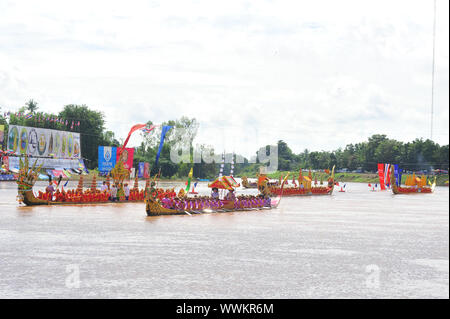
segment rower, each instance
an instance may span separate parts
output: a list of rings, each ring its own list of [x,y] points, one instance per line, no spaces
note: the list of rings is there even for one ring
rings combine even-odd
[[[214,187],[215,188],[212,188],[211,198],[214,199],[219,199],[219,195],[218,188]]]
[[[49,181],[49,184],[46,189],[47,197],[48,200],[52,200],[53,198],[53,193],[55,190],[55,189],[51,181]]]
[[[235,189],[231,188],[226,196],[226,198],[225,199],[229,201],[234,201],[236,197],[235,198],[234,190]]]

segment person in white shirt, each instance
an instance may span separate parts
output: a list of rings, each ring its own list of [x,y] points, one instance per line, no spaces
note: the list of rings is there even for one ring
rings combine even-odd
[[[117,188],[116,184],[113,184],[111,188],[110,196],[110,200],[112,201],[116,201],[117,199]]]
[[[108,188],[108,187],[105,181],[104,181],[101,187],[101,192],[103,192],[109,189]]]
[[[125,198],[127,201],[129,198],[130,193],[130,189],[127,182],[126,184],[125,182],[124,186],[124,190]]]

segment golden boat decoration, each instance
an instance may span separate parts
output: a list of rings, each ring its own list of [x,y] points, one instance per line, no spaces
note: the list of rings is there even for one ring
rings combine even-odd
[[[396,176],[395,175],[395,171],[392,166],[390,171],[391,177],[391,187],[393,194],[397,195],[400,194],[429,194],[434,192],[436,185],[436,175],[434,178],[433,182],[431,182],[423,175],[420,177],[416,177],[415,173],[406,177],[405,185],[401,185],[401,181],[397,184]]]
[[[109,193],[103,192],[96,188],[96,178],[94,175],[91,186],[88,190],[83,191],[83,176],[81,175],[76,189],[64,191],[64,189],[60,192],[58,188],[55,193],[50,196],[46,193],[40,191],[37,197],[33,190],[34,185],[38,178],[39,173],[43,166],[36,167],[37,159],[32,167],[30,167],[28,157],[26,157],[23,162],[20,158],[20,167],[17,181],[18,187],[18,193],[17,200],[22,203],[28,206],[43,205],[74,205],[81,204],[85,205],[113,203],[130,202],[144,202],[145,197],[144,190],[137,189],[137,177],[134,186],[130,191],[130,198],[127,200],[120,195],[118,201],[109,201]],[[119,185],[118,192],[118,196],[123,190],[123,185],[124,179],[130,177],[124,171],[123,164],[120,160],[116,165],[115,170],[112,174],[113,179]],[[109,176],[106,181],[109,183]]]
[[[329,175],[326,186],[323,185],[323,181],[320,182],[319,186],[313,184],[318,184],[317,181],[318,180],[314,181],[310,169],[308,176],[303,176],[302,169],[299,170],[299,174],[298,181],[299,185],[292,187],[286,187],[282,190],[278,187],[270,187],[270,191],[271,195],[277,195],[282,192],[285,194],[282,196],[307,196],[328,195],[332,195],[334,189],[335,181],[335,176],[334,172],[336,167],[334,165],[330,173],[328,169],[324,171]]]

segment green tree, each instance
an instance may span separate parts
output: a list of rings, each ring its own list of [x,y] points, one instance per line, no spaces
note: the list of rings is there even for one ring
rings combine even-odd
[[[106,145],[112,140],[105,140],[104,128],[105,122],[103,113],[89,109],[89,107],[85,105],[78,105],[70,104],[65,106],[63,110],[59,113],[59,117],[66,119],[69,121],[80,121],[80,126],[75,127],[75,131],[81,132],[80,133],[82,157],[86,159],[86,164],[90,169],[97,167],[98,163],[98,146]]]
[[[25,106],[27,110],[31,113],[35,113],[35,111],[36,111],[38,107],[38,103],[32,99],[31,99],[27,102],[26,102]]]

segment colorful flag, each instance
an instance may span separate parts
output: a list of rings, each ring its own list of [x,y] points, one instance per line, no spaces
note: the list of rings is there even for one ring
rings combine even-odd
[[[390,169],[391,165],[389,164],[385,164],[384,171],[384,180],[386,185],[390,185]]]
[[[161,151],[162,151],[164,141],[166,133],[173,127],[171,126],[163,126],[161,134],[161,136],[159,148],[156,156],[155,167],[157,166]]]
[[[118,156],[120,157],[121,152],[122,153],[126,146],[133,132],[146,126],[146,124],[136,124],[131,128],[125,141],[122,147],[118,149]]]
[[[186,191],[187,193],[190,189],[191,180],[193,176],[193,166],[190,170],[188,177],[187,185],[186,187]]]
[[[151,125],[149,128],[145,127],[141,130],[141,131],[145,133],[149,133],[154,130],[155,127],[156,129],[157,125]]]
[[[385,190],[386,188],[385,189],[384,172],[384,164],[382,163],[378,163],[378,173],[380,182],[380,186],[381,190]]]

